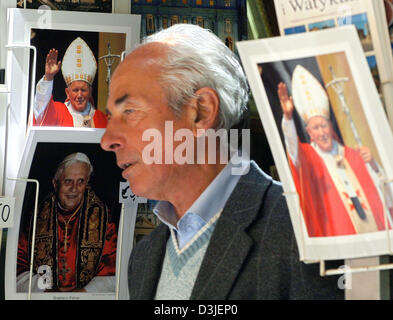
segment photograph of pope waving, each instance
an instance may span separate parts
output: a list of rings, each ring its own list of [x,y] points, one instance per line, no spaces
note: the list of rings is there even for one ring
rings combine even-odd
[[[46,56],[45,63],[45,74],[37,83],[34,101],[34,120],[33,124],[36,126],[53,126],[74,127],[97,128],[105,128],[107,121],[105,114],[101,111],[96,109],[92,96],[92,88],[95,78],[97,70],[97,63],[93,53],[85,41],[82,38],[78,37],[71,42],[64,54],[63,61],[58,60],[59,51],[55,49],[50,49]],[[61,70],[66,86],[65,90],[66,96],[66,101],[62,102],[53,100],[52,94],[55,76]]]
[[[327,93],[320,83],[311,72],[299,64],[295,68],[292,75],[292,96],[289,96],[286,84],[282,82],[278,83],[277,92],[283,114],[282,127],[288,158],[301,205],[309,237],[338,236],[385,230],[384,214],[385,206],[381,193],[378,189],[384,176],[382,168],[378,164],[367,146],[357,146],[353,148],[343,145],[334,130],[330,119],[329,100]],[[310,143],[301,142],[298,136],[293,118],[295,108],[303,121],[307,133],[310,139]]]

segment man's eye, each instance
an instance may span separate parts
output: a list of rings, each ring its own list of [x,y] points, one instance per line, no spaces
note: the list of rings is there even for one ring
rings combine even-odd
[[[133,109],[125,109],[123,112],[128,115],[129,114],[133,113],[134,112],[136,111]]]

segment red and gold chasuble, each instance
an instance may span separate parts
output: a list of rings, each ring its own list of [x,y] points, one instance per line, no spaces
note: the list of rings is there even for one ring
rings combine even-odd
[[[87,188],[81,206],[74,212],[65,215],[58,206],[58,202],[54,193],[50,194],[40,205],[37,218],[34,263],[33,270],[35,274],[41,265],[48,265],[51,269],[53,290],[62,289],[73,289],[84,288],[94,276],[115,276],[117,236],[115,224],[108,222],[108,213],[106,207],[91,189]],[[31,249],[31,235],[27,237],[21,236],[19,240],[18,251],[18,274],[29,270],[29,260]]]

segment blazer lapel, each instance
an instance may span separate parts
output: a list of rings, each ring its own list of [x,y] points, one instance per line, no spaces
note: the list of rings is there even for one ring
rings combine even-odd
[[[222,300],[227,299],[234,282],[253,243],[245,230],[254,220],[259,212],[264,195],[268,187],[272,182],[271,178],[265,174],[256,166],[254,162],[251,162],[249,173],[241,178],[230,197],[215,228],[199,272],[191,295],[191,299],[213,299]]]
[[[168,227],[162,224],[153,231],[157,232],[156,236],[151,238],[151,241],[148,249],[145,253],[145,258],[141,259],[139,267],[143,272],[142,279],[142,284],[140,288],[140,294],[139,299],[150,300],[154,299],[155,294],[158,283],[161,273],[163,262],[165,255],[166,250],[167,240],[169,236],[169,231]],[[135,281],[141,281],[141,279],[135,279]]]

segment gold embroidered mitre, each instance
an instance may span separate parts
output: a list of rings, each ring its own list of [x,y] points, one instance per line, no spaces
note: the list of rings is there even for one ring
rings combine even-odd
[[[80,80],[84,81],[92,85],[96,74],[97,68],[97,63],[93,53],[85,41],[79,37],[71,43],[67,49],[63,58],[62,67],[62,73],[67,86],[69,86],[71,82],[75,81]]]
[[[329,101],[326,92],[317,79],[306,69],[302,65],[297,65],[292,76],[292,94],[295,107],[302,119],[307,123],[310,118],[314,116],[321,116],[329,120]]]

